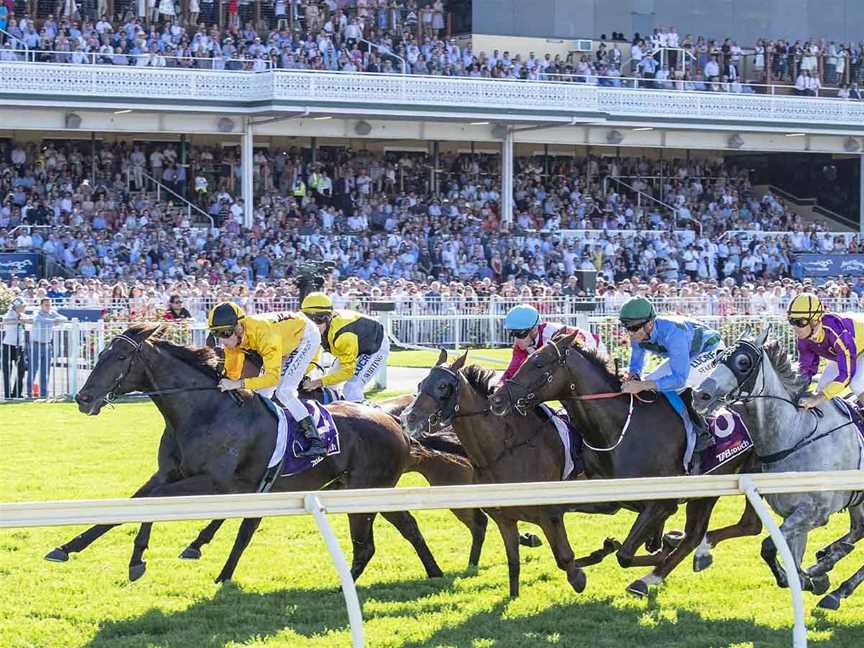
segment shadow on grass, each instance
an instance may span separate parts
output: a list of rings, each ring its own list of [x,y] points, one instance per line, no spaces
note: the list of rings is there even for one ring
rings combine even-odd
[[[515,615],[507,611],[510,602],[500,584],[472,583],[471,592],[476,595],[478,588],[499,590],[490,608],[434,631],[427,639],[402,643],[405,648],[458,647],[476,645],[493,645],[498,648],[554,645],[568,647],[665,647],[710,648],[740,644],[772,648],[787,648],[791,642],[791,629],[767,627],[745,619],[706,619],[689,610],[661,606],[653,598],[643,605],[616,608],[612,599],[574,600],[548,607],[536,614]],[[105,623],[86,647],[91,648],[133,648],[155,646],[162,648],[222,648],[230,643],[239,644],[267,639],[287,629],[308,638],[349,630],[342,592],[334,588],[286,589],[266,593],[246,591],[231,582],[219,589],[212,599],[201,600],[182,611],[168,612],[154,608],[135,618]],[[453,601],[447,593],[467,594],[457,581],[465,575],[454,575],[438,579],[384,583],[357,587],[368,621],[397,617],[453,613]],[[843,648],[863,645],[864,624],[833,626],[828,615],[814,624],[821,630],[831,629],[831,637],[821,641],[811,639],[811,645]],[[375,647],[375,638],[367,636],[367,646]]]

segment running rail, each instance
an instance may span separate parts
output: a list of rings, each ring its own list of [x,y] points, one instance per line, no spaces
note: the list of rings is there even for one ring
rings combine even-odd
[[[708,497],[745,495],[753,505],[783,557],[793,603],[793,648],[805,648],[807,642],[801,586],[788,546],[762,496],[783,493],[826,491],[864,491],[864,471],[689,476],[532,483],[529,490],[522,484],[498,484],[282,493],[215,495],[130,499],[51,501],[0,504],[0,528],[9,528],[230,518],[313,515],[339,575],[348,611],[354,648],[364,647],[362,612],[348,564],[326,516],[332,513],[364,513],[413,510],[522,506]]]

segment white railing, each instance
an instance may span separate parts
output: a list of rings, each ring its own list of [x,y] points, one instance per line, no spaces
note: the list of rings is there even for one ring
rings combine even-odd
[[[696,118],[730,122],[753,121],[802,125],[813,123],[860,126],[864,123],[864,103],[831,99],[689,91],[615,88],[562,82],[283,70],[253,74],[241,72],[52,64],[25,64],[0,61],[0,95],[27,93],[27,97],[56,96],[56,88],[64,87],[63,100],[66,104],[75,96],[98,97],[107,100],[149,98],[172,100],[230,101],[239,105],[263,101],[313,104],[320,102],[366,106],[372,111],[383,107],[416,110],[421,107],[446,108],[474,113],[519,110],[542,117],[554,113],[592,112],[631,117]]]
[[[10,528],[96,524],[303,515],[313,515],[337,569],[349,614],[353,647],[358,648],[365,644],[361,608],[347,562],[326,515],[336,513],[371,513],[411,510],[553,505],[618,501],[678,500],[684,492],[691,498],[745,495],[751,503],[780,551],[789,584],[793,608],[793,648],[804,648],[807,643],[801,585],[791,552],[761,495],[799,492],[864,490],[864,471],[829,472],[620,479],[532,483],[528,489],[522,484],[489,484],[457,486],[178,497],[37,502],[0,504],[0,528]]]

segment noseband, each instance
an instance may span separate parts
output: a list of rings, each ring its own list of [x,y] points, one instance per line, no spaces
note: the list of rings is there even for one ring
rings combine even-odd
[[[527,416],[528,411],[533,407],[532,403],[536,398],[536,390],[552,382],[554,378],[555,367],[562,368],[566,366],[568,349],[563,352],[553,340],[547,343],[556,351],[556,361],[550,365],[536,381],[528,386],[522,384],[512,378],[507,380],[504,384],[508,397],[515,411],[522,416]],[[518,387],[525,392],[525,396],[514,400],[511,389],[512,385]],[[576,390],[575,384],[571,383],[570,387],[571,393]]]
[[[487,414],[491,411],[487,408],[474,412],[461,413],[458,401],[459,381],[459,376],[456,371],[444,366],[437,366],[435,369],[446,373],[450,379],[446,382],[451,386],[451,392],[446,402],[442,404],[440,400],[432,394],[422,389],[423,383],[420,386],[419,392],[427,395],[439,404],[439,408],[428,417],[428,424],[430,430],[435,426],[446,427],[452,425],[454,420],[458,418],[469,417]]]

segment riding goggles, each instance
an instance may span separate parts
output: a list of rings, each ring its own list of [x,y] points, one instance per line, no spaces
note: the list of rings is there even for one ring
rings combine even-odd
[[[325,324],[329,321],[331,317],[331,313],[312,313],[306,315],[313,323],[318,324]]]
[[[510,336],[514,338],[521,339],[528,337],[532,331],[533,327],[530,328],[510,330],[509,332]]]
[[[235,330],[233,326],[229,328],[210,329],[214,336],[221,339],[227,339],[233,336]]]
[[[625,329],[629,332],[633,333],[637,332],[644,327],[646,323],[644,320],[643,322],[633,323],[622,323]]]
[[[789,318],[788,321],[791,325],[798,328],[802,328],[808,326],[811,322],[810,318]]]

